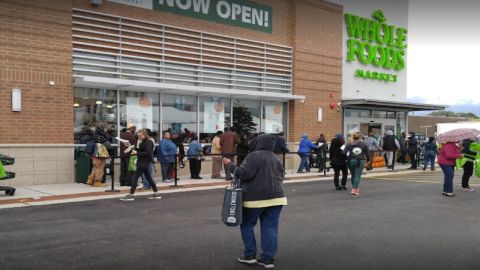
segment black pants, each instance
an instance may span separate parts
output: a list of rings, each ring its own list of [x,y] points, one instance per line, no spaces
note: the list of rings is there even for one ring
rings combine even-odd
[[[417,160],[416,157],[417,159],[416,155],[418,154],[409,152],[409,154],[411,162],[411,167],[413,168],[417,168]]]
[[[348,171],[347,164],[346,164],[338,166],[339,165],[333,165],[332,167],[334,170],[334,181],[335,187],[339,187],[339,177],[340,171],[342,172],[342,176],[341,185],[342,187],[346,186]]]
[[[469,182],[470,178],[473,174],[474,164],[473,162],[466,162],[463,168],[464,172],[462,178],[462,187],[465,188],[469,188]]]
[[[137,166],[137,170],[135,172],[131,186],[130,194],[134,194],[137,186],[138,180],[141,176],[143,174],[144,174],[149,184],[152,188],[154,192],[157,192],[158,190],[156,184],[152,178],[148,170],[148,168],[138,167]]]
[[[124,157],[122,158],[121,159],[120,170],[120,174],[119,178],[121,186],[122,185],[130,185],[132,176],[130,171],[128,170],[129,158],[130,157]]]
[[[200,176],[201,166],[201,160],[199,160],[195,158],[196,159],[189,159],[190,166],[190,170],[191,176],[192,179],[197,178]]]

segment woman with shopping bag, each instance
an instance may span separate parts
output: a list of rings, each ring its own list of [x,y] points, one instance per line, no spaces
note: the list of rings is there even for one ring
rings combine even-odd
[[[274,136],[266,134],[262,134],[255,139],[254,151],[248,154],[240,166],[238,167],[231,163],[230,159],[224,158],[223,161],[231,170],[236,178],[240,178],[240,185],[243,192],[242,194],[243,202],[241,232],[244,245],[244,254],[238,258],[239,262],[247,264],[257,264],[267,268],[274,268],[274,258],[277,252],[278,246],[278,229],[280,214],[283,206],[287,205],[287,200],[283,184],[284,173],[282,163],[273,152],[275,140]],[[260,221],[262,234],[261,239],[262,252],[257,260],[257,250],[254,229],[259,219]]]
[[[119,200],[126,201],[134,201],[134,194],[136,190],[138,180],[142,174],[145,174],[147,180],[149,184],[152,188],[154,192],[151,199],[160,199],[162,198],[158,192],[157,186],[148,170],[149,163],[153,162],[154,143],[149,139],[149,135],[145,129],[140,129],[137,134],[140,143],[137,149],[131,151],[131,156],[137,156],[136,167],[135,174],[132,180],[131,190],[129,194]],[[133,163],[131,166],[133,167]]]

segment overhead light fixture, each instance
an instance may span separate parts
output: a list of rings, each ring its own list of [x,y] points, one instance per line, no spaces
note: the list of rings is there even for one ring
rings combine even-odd
[[[19,88],[13,88],[12,91],[12,111],[15,112],[20,112],[21,110],[21,89]]]
[[[102,103],[103,102],[99,100],[97,101],[96,102],[97,105],[101,105]]]
[[[109,109],[113,108],[112,107],[112,106],[113,105],[109,104],[105,106]]]
[[[80,106],[79,103],[74,103],[73,107],[78,108]]]

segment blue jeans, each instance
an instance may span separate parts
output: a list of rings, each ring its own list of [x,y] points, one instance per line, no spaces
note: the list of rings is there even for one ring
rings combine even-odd
[[[356,189],[357,188],[358,188],[361,178],[362,172],[364,168],[365,162],[365,160],[351,159],[353,160],[349,160],[348,165],[351,174],[352,188]]]
[[[298,172],[303,172],[304,168],[308,173],[310,171],[309,160],[309,156],[311,155],[305,154],[300,154],[299,152],[299,155],[301,159],[300,164],[298,170]]]
[[[243,220],[240,227],[243,241],[245,246],[244,253],[245,256],[252,256],[256,257],[257,253],[256,241],[254,231],[258,219],[260,219],[261,229],[261,245],[262,251],[260,258],[268,261],[273,259],[277,252],[278,246],[278,227],[280,214],[283,206],[271,206],[273,207],[259,208],[243,208]]]
[[[443,192],[449,193],[453,193],[453,186],[454,170],[454,166],[446,165],[441,165],[440,163],[440,166],[444,174],[444,185]]]
[[[435,167],[435,160],[436,154],[433,152],[426,152],[425,154],[424,161],[424,165],[423,169],[425,170],[430,162],[432,171]]]
[[[149,183],[148,182],[146,177],[145,174],[143,174],[141,175],[143,186],[144,189],[148,189],[151,188]],[[151,177],[153,174],[153,163],[149,163],[148,167],[148,171],[150,174]]]

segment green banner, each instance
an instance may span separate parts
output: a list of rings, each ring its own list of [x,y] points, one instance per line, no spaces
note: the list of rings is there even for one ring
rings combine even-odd
[[[248,1],[238,0],[153,0],[153,10],[156,10],[177,15],[187,16],[200,19],[247,28],[264,32],[272,33],[272,7]]]

